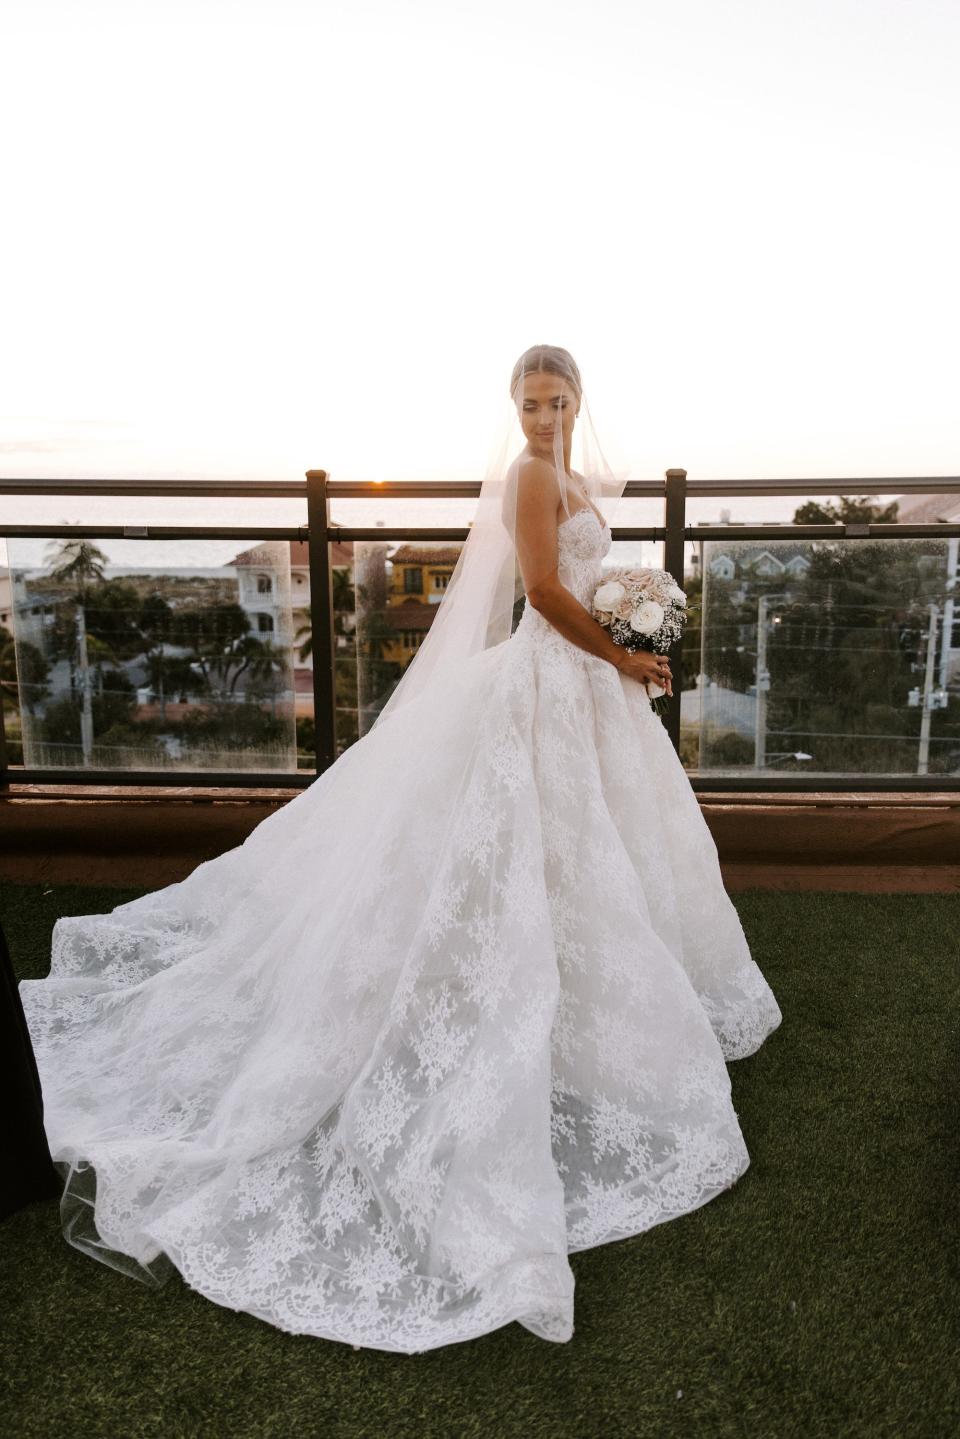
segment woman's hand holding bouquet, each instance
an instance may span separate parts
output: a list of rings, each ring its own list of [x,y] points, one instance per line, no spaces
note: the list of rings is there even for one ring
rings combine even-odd
[[[624,649],[622,658],[617,665],[619,672],[645,685],[648,695],[652,699],[662,695],[672,696],[672,677],[669,661],[666,657],[645,650],[629,651]]]
[[[624,650],[624,656],[618,667],[621,672],[644,683],[650,700],[672,694],[672,678],[667,652],[681,637],[686,619],[686,595],[667,571],[646,567],[608,570],[595,591],[592,602],[592,613],[599,623],[608,629],[611,639]]]

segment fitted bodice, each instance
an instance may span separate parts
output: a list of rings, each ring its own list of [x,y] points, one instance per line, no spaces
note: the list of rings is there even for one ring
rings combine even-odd
[[[612,534],[608,523],[600,520],[592,508],[583,507],[558,527],[558,574],[562,582],[581,602],[589,607],[603,557],[607,554],[612,544]]]
[[[586,608],[590,609],[594,591],[600,576],[602,560],[612,546],[612,535],[609,524],[600,520],[592,508],[583,507],[558,526],[558,579]],[[532,635],[540,645],[568,645],[559,632],[532,604],[526,602],[514,634]]]
[[[558,525],[558,576],[562,584],[583,604],[589,609],[601,567],[601,561],[611,548],[612,536],[609,524],[600,520],[592,508],[583,507]],[[526,629],[538,621],[552,629],[531,604],[525,604],[519,627]]]

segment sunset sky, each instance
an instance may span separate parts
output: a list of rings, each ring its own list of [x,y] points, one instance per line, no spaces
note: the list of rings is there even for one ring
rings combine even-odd
[[[707,476],[948,474],[960,472],[960,225],[960,4],[955,0],[594,0],[484,0],[191,1],[187,2],[5,0],[0,21],[0,111],[5,139],[0,372],[0,474],[297,477],[314,465],[339,478],[479,478],[513,360],[532,342],[565,344],[579,359],[596,424],[642,476],[675,464]]]

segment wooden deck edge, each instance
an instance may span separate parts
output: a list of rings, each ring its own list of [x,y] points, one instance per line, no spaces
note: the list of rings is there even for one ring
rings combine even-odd
[[[960,894],[960,865],[826,865],[754,864],[720,860],[725,888],[732,894],[748,890],[877,893],[935,893]]]
[[[142,803],[190,803],[286,801],[303,792],[301,788],[286,786],[234,787],[219,786],[55,784],[51,785],[11,783],[0,788],[0,805],[12,801],[65,801]],[[696,792],[702,808],[867,808],[885,807],[960,809],[960,791],[876,791],[852,789],[848,791],[710,791]]]
[[[855,792],[817,796],[756,795],[730,797],[716,793],[699,796],[701,809],[717,847],[725,883],[731,891],[747,888],[845,890],[864,892],[956,892],[960,887],[960,807],[954,795],[923,794],[906,804],[908,796],[864,795]],[[239,845],[262,820],[303,791],[277,790],[128,791],[112,787],[94,795],[81,786],[69,786],[52,793],[41,786],[23,786],[31,792],[0,795],[0,878],[19,883],[57,883],[157,887],[182,880],[200,863]]]

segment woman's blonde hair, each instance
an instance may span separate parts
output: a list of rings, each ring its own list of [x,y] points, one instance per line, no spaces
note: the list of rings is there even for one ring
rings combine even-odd
[[[562,347],[547,345],[535,345],[524,352],[514,366],[511,378],[510,393],[513,397],[524,374],[539,371],[553,374],[567,381],[576,391],[579,400],[582,395],[582,383],[578,366],[570,353]]]

